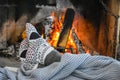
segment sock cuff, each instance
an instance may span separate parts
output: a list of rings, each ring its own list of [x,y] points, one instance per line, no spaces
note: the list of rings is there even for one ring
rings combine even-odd
[[[54,48],[50,46],[47,42],[43,43],[39,46],[39,47],[37,51],[38,57],[38,62],[41,64],[45,64],[45,60],[47,56],[50,52],[54,50]]]

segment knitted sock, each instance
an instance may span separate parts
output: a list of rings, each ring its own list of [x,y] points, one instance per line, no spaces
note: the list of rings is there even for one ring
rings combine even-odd
[[[25,70],[29,70],[36,69],[38,66],[38,60],[37,62],[38,58],[38,54],[36,53],[39,42],[40,36],[32,24],[27,23],[26,26],[26,32],[29,46],[26,54],[26,57],[24,65]]]
[[[35,57],[34,59],[32,58],[31,60],[29,59],[30,62],[32,60],[33,61],[34,60],[36,63],[37,61],[41,64],[45,64],[45,60],[47,55],[53,50],[55,49],[49,45],[44,39],[40,38],[40,37],[37,31],[33,25],[28,23],[27,23],[26,27],[27,35],[29,42],[29,47],[33,46],[31,47],[33,48],[29,50],[28,48],[28,50],[29,52],[26,54],[30,54],[31,51],[32,52],[34,49],[34,51],[35,52],[31,53],[32,54],[35,54],[31,57]],[[28,58],[27,59],[30,58],[28,56],[30,55],[27,55]]]
[[[25,69],[25,70],[29,70],[37,68],[38,64],[32,64],[27,61],[26,62],[26,57],[29,45],[28,43],[28,39],[24,39],[21,43],[19,51],[19,55],[21,62],[23,65]],[[29,67],[28,68],[28,66],[29,66]]]
[[[52,64],[51,63],[56,61],[60,61],[60,57],[62,56],[57,54],[60,52],[58,52],[52,47],[43,39],[42,39],[35,28],[32,24],[27,23],[26,25],[26,29],[27,37],[29,45],[26,55],[26,58],[24,66],[25,69],[28,70],[36,69],[38,65],[38,63],[42,64],[43,65],[47,64],[46,65]],[[53,58],[55,59],[52,59]]]
[[[21,62],[24,62],[26,57],[26,53],[28,48],[28,39],[25,39],[21,42],[19,50],[19,55]]]

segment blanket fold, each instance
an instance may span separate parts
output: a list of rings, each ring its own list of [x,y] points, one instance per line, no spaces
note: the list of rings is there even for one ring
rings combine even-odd
[[[25,71],[21,63],[21,66],[17,73],[12,72],[3,68],[0,69],[0,80],[6,80],[8,77],[11,80],[119,80],[120,78],[120,62],[109,57],[101,56],[92,56],[88,54],[76,54],[78,55],[72,54],[67,53],[63,55],[60,62],[55,62],[50,65],[43,68],[39,68],[32,71]]]

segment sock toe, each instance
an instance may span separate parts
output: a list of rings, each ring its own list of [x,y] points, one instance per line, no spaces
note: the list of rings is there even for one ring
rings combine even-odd
[[[40,36],[36,29],[32,24],[28,23],[26,23],[26,30],[27,38],[30,39],[36,39],[40,37]]]

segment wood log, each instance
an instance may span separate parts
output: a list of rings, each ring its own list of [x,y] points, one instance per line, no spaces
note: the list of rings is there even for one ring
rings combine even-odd
[[[64,51],[67,43],[70,32],[70,30],[71,30],[74,17],[75,13],[73,9],[68,8],[65,15],[63,26],[63,28],[61,32],[58,40],[57,47],[60,47],[64,48]]]

